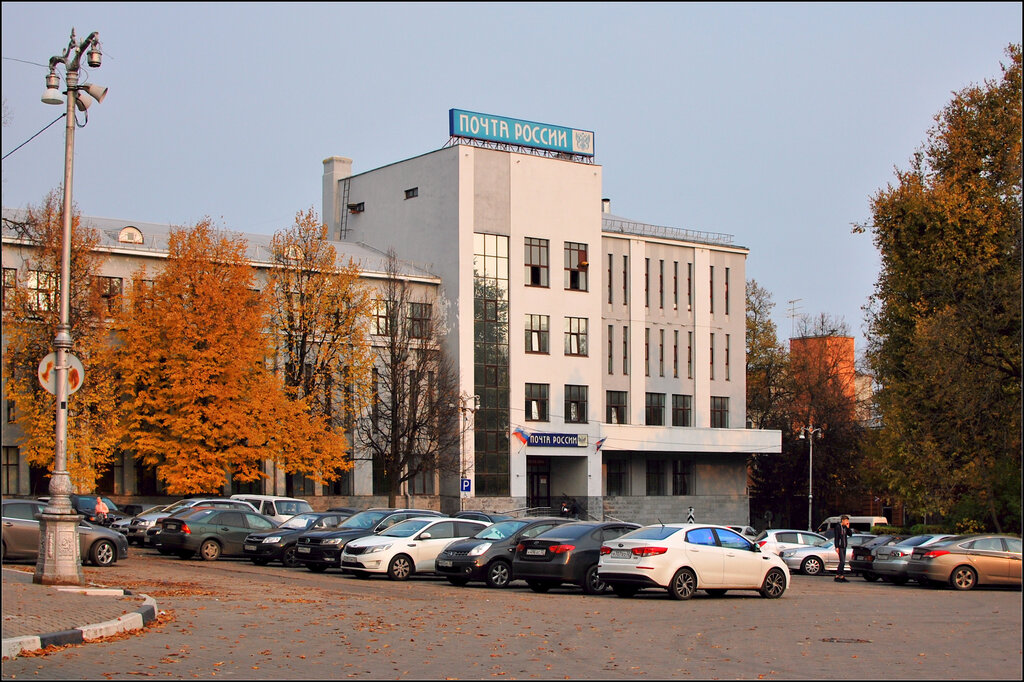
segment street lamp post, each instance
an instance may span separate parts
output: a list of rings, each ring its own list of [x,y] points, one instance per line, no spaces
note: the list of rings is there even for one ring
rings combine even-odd
[[[470,425],[469,422],[469,417],[475,413],[479,407],[479,396],[464,393],[459,396],[459,403],[458,407],[461,416],[460,435],[460,510],[464,510],[465,500],[468,495],[464,495],[462,488],[462,481],[468,479],[468,472],[466,464],[467,460],[465,444],[465,437]]]
[[[809,445],[809,468],[808,491],[808,531],[813,531],[812,509],[813,507],[813,494],[812,490],[813,484],[813,440],[816,435],[820,438],[823,432],[821,428],[814,428],[812,422],[809,426],[800,427],[799,436],[801,440],[807,437]]]
[[[67,467],[67,428],[69,352],[72,346],[70,330],[70,267],[72,220],[72,189],[75,129],[77,124],[75,109],[85,112],[94,101],[102,101],[108,89],[95,85],[82,85],[79,80],[81,57],[85,52],[89,67],[98,68],[101,64],[101,50],[97,31],[93,32],[79,44],[73,28],[68,46],[62,55],[51,57],[42,101],[47,104],[66,105],[65,159],[63,193],[61,266],[59,284],[59,322],[54,342],[56,359],[55,376],[56,413],[55,452],[54,466],[49,485],[50,499],[41,516],[40,546],[33,583],[52,585],[84,585],[78,537],[79,516],[72,507],[70,499],[72,487]],[[66,88],[64,99],[59,92],[58,65],[64,65]]]

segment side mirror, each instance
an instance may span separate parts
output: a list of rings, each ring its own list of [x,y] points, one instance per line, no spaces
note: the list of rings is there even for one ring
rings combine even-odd
[[[751,551],[759,553],[761,552],[761,548],[755,543],[751,543],[750,548],[751,546]]]
[[[418,539],[423,540],[431,539],[431,535],[429,531],[428,531],[421,533],[418,537]]]

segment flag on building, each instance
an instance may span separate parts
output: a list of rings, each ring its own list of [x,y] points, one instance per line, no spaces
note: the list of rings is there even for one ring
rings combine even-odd
[[[599,452],[602,446],[607,439],[607,437],[606,437],[596,441],[595,446],[595,452]]]
[[[526,433],[520,428],[518,427],[513,430],[513,435],[519,439],[523,445],[528,444],[528,437]]]

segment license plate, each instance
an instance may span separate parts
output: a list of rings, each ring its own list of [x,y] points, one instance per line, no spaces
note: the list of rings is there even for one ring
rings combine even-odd
[[[546,554],[546,549],[526,549],[526,556],[542,556]]]
[[[256,551],[257,547],[254,545],[246,544],[248,545],[244,545],[244,551]]]
[[[444,559],[440,559],[437,561],[437,565],[441,567],[451,567],[452,565],[452,561],[450,560]]]
[[[629,550],[612,550],[610,554],[611,558],[618,559],[626,559],[630,557],[631,553]]]
[[[310,547],[300,546],[298,547],[297,548],[297,553],[307,554],[310,553]]]

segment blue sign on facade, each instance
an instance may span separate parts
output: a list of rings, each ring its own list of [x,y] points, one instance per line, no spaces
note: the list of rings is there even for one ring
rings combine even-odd
[[[588,447],[589,441],[588,434],[570,434],[548,433],[536,433],[528,435],[528,446],[565,447]]]
[[[472,479],[468,478],[461,478],[460,481],[460,488],[461,492],[471,492],[471,485]]]
[[[594,132],[581,130],[455,109],[450,109],[450,136],[476,139],[587,156],[594,157]]]

